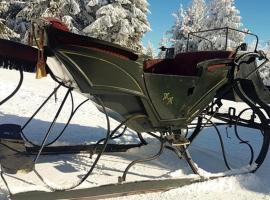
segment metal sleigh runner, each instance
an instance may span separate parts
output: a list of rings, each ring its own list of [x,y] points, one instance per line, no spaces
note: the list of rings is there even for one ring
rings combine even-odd
[[[38,199],[59,199],[93,197],[116,194],[126,194],[147,191],[159,191],[182,186],[206,180],[235,174],[233,169],[229,173],[206,178],[201,173],[188,151],[191,144],[200,134],[205,127],[213,127],[216,131],[219,138],[226,167],[230,170],[230,165],[226,157],[224,144],[218,126],[233,126],[236,136],[242,145],[247,145],[250,151],[249,169],[238,173],[255,172],[263,163],[268,151],[270,139],[270,127],[269,123],[270,113],[270,99],[269,90],[263,83],[259,75],[259,70],[269,61],[262,51],[257,51],[258,37],[250,33],[241,32],[255,37],[257,41],[254,51],[246,52],[247,47],[244,43],[240,45],[233,51],[227,51],[227,37],[230,31],[239,31],[231,28],[226,28],[189,33],[189,38],[196,37],[207,42],[212,46],[211,41],[198,35],[201,33],[206,34],[211,31],[220,30],[225,32],[225,48],[221,50],[201,51],[180,53],[175,56],[170,55],[172,49],[167,49],[167,57],[163,59],[150,59],[114,44],[96,39],[71,33],[62,22],[52,18],[43,18],[33,23],[28,45],[0,39],[0,65],[5,68],[18,70],[20,77],[18,84],[14,91],[4,99],[0,100],[0,106],[5,103],[16,94],[23,82],[23,72],[36,72],[37,79],[49,75],[58,85],[25,124],[21,125],[13,124],[0,124],[0,153],[1,175],[8,189],[8,183],[5,179],[5,174],[13,174],[22,170],[27,172],[34,171],[39,178],[45,183],[43,178],[35,168],[35,164],[42,154],[57,153],[77,153],[86,151],[96,155],[88,173],[77,183],[63,191],[57,189],[47,185],[52,192],[29,192],[10,195],[12,199],[28,199],[34,196]],[[156,155],[140,160],[135,160],[128,165],[116,184],[102,186],[94,188],[73,190],[90,176],[103,153],[108,152],[124,152],[131,148],[147,145],[141,133],[146,133],[157,139],[160,143],[160,148]],[[50,146],[62,136],[76,112],[88,101],[93,101],[99,110],[106,116],[107,130],[106,137],[101,139],[95,145],[84,145],[64,147]],[[156,159],[162,154],[165,148],[175,152],[180,159],[184,159],[198,177],[167,180],[159,180],[135,182],[127,182],[129,169],[136,164]],[[41,144],[36,144],[24,135],[24,130],[39,112],[61,87],[66,87],[67,91],[60,106],[44,137]],[[78,91],[87,98],[76,107],[72,102],[72,110],[67,123],[56,138],[52,141],[47,140],[68,98],[73,99],[72,90]],[[255,154],[252,145],[238,134],[238,127],[246,127],[259,132],[262,138],[259,152]],[[127,128],[134,130],[138,136],[141,144],[108,144],[109,141],[123,136]],[[226,100],[246,103],[247,107],[239,113],[232,107],[222,113],[222,100]],[[109,116],[119,122],[119,126],[111,131]],[[249,118],[244,117],[246,111],[252,113]],[[188,39],[187,47],[191,46]],[[123,131],[119,134],[120,127]]]

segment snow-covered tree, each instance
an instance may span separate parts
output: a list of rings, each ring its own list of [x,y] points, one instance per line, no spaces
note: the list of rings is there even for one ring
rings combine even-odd
[[[23,39],[27,29],[28,31],[30,26],[31,20],[40,18],[41,17],[55,17],[63,21],[69,27],[70,31],[77,33],[79,33],[79,31],[77,27],[78,26],[75,20],[74,21],[74,17],[80,13],[80,7],[77,1],[75,0],[39,0],[35,1],[28,1],[26,5],[16,16],[16,27],[27,27],[25,28],[21,28],[20,30],[16,29],[17,30],[21,33]]]
[[[97,10],[96,15],[96,20],[84,29],[84,33],[90,36],[94,37],[111,42],[113,42],[132,49],[139,52],[142,52],[143,48],[141,44],[141,39],[146,32],[150,30],[149,23],[147,19],[148,8],[148,4],[146,0],[110,0],[107,5],[103,6]],[[101,3],[105,4],[105,0],[90,0],[88,5],[90,10],[92,9],[96,10],[96,6],[100,6]]]
[[[14,40],[18,40],[19,38],[19,34],[16,33],[5,25],[5,20],[4,20],[0,18],[0,37],[1,39]]]
[[[208,11],[206,20],[205,24],[206,24],[207,29],[213,29],[218,28],[227,27],[235,29],[241,29],[243,25],[241,21],[240,11],[235,7],[235,5],[234,0],[211,0],[208,7]],[[225,45],[225,36],[226,32],[225,30],[223,31],[218,31],[210,33],[210,37],[207,38],[214,42],[214,47],[217,49],[224,49]],[[244,41],[245,34],[235,31],[229,31],[228,38],[228,48],[234,48]]]
[[[201,30],[205,29],[205,21],[204,23],[205,17],[206,5],[204,0],[193,0],[191,5],[187,10],[185,15],[184,16],[183,21],[184,31],[183,29],[185,36],[188,32],[192,32]]]
[[[106,0],[99,1],[97,0],[77,0],[78,3],[80,7],[80,13],[79,11],[78,15],[74,16],[74,18],[78,25],[78,29],[80,30],[80,34],[82,34],[82,30],[89,25],[95,21],[96,15],[96,11],[101,7],[108,4]],[[89,5],[94,5],[95,3],[95,6],[91,6]]]
[[[152,43],[150,42],[149,41],[145,49],[144,50],[144,54],[150,57],[151,58],[155,58],[156,56],[155,48],[154,47]]]
[[[270,86],[270,64],[268,61],[264,67],[259,70],[260,74],[260,76],[262,79],[265,85]],[[270,58],[270,40],[266,42],[262,45],[263,44],[259,44],[259,49],[262,49],[266,54],[269,60]],[[254,42],[251,43],[251,44],[252,45]],[[254,51],[254,46],[253,49]]]
[[[270,52],[270,41],[269,39],[266,43],[265,51],[269,54]]]
[[[175,18],[175,23],[172,28],[169,32],[172,36],[171,38],[173,43],[173,45],[175,48],[175,53],[177,53],[182,52],[186,50],[186,47],[188,35],[189,32],[193,32],[205,29],[205,17],[206,5],[204,0],[193,0],[190,6],[187,10],[184,10],[182,5],[180,5],[180,9],[175,13],[173,15]],[[197,50],[197,46],[195,44],[197,43],[198,43],[197,38],[191,38],[190,41],[189,49],[196,50]],[[192,40],[196,40],[196,43],[195,42],[195,41]]]
[[[175,19],[175,23],[170,32],[172,36],[171,38],[175,49],[175,53],[181,52],[186,50],[187,38],[189,32],[194,32],[202,30],[213,29],[227,27],[235,29],[241,29],[243,25],[241,22],[240,11],[235,7],[234,0],[210,0],[208,4],[206,5],[204,0],[193,0],[192,3],[188,9],[184,10],[182,6],[180,8],[178,12],[174,14]],[[220,31],[216,31],[204,33],[196,33],[197,37],[191,35],[189,42],[189,50],[193,51],[200,50],[206,50],[212,48],[209,42],[198,37],[200,37],[204,37],[213,42],[214,46],[213,47],[220,50],[225,48],[226,34],[226,30],[222,30]],[[229,30],[227,47],[232,49],[242,43],[245,35],[242,33],[231,30]]]
[[[184,20],[186,16],[186,11],[184,11],[183,6],[181,3],[179,10],[177,11],[179,12],[173,13],[173,15],[175,18],[175,23],[172,27],[172,28],[168,33],[172,35],[171,39],[173,44],[174,49],[175,47],[175,52],[177,53],[185,51],[186,47],[186,41],[188,32],[189,31],[185,29],[187,28],[184,23]]]
[[[160,59],[164,59],[166,56],[166,52],[164,51],[162,51],[162,47],[167,47],[169,42],[169,40],[164,34],[159,43],[159,47],[161,47],[157,57]]]
[[[7,12],[9,9],[9,3],[5,2],[7,1],[4,1],[0,2],[0,17],[2,18],[6,17]]]
[[[14,14],[18,10],[18,6],[13,2],[13,3],[5,1],[1,1],[3,2],[0,2],[0,38],[4,39],[13,40],[17,40],[19,39],[19,35],[14,31],[12,29],[12,24],[13,26],[12,20],[10,20]]]
[[[147,0],[34,0],[19,0],[15,1],[0,1],[0,19],[5,19],[5,22],[1,26],[9,29],[19,34],[22,41],[27,41],[27,34],[32,20],[42,17],[55,17],[63,21],[73,33],[83,34],[116,43],[138,51],[142,53],[143,48],[141,44],[141,39],[146,31],[150,30],[148,20],[147,22],[148,5]]]

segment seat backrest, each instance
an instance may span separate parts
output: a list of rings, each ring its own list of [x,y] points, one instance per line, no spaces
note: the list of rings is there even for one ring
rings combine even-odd
[[[201,51],[197,52],[192,52],[180,53],[176,55],[174,59],[166,59],[162,60],[158,59],[154,60],[149,60],[145,61],[144,66],[144,70],[145,72],[149,72],[161,74],[181,75],[184,76],[197,76],[198,74],[197,64],[203,61],[219,58],[229,58],[232,53],[231,51]]]
[[[64,45],[72,45],[84,47],[104,54],[110,56],[115,57],[126,60],[136,61],[139,57],[136,53],[131,50],[112,43],[94,38],[76,34],[67,31],[62,28],[58,28],[60,27],[59,23],[54,22],[56,23],[52,26],[48,26],[46,29],[48,37],[48,41],[50,48],[53,48],[58,47]]]
[[[149,72],[161,74],[166,74],[169,68],[170,69],[174,63],[174,59],[150,59],[145,61],[144,62],[144,70],[145,72]]]

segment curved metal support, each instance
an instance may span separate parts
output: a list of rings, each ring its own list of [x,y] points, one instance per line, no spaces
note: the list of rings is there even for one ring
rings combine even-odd
[[[34,143],[28,138],[26,136],[23,132],[23,131],[27,126],[39,112],[46,104],[51,98],[58,90],[61,86],[60,83],[54,90],[40,106],[28,120],[22,127],[21,130],[22,137],[23,137],[25,141],[26,141],[33,146],[37,147],[41,147],[41,145],[38,145]],[[69,89],[66,94],[63,101],[67,101],[66,100],[68,96],[71,92],[72,88],[69,88]],[[65,102],[62,102],[60,107],[63,107],[63,106]],[[59,111],[60,108],[57,110]],[[49,145],[44,145],[47,146]]]
[[[194,174],[196,174],[200,175],[198,169],[198,168],[194,161],[193,161],[191,156],[186,146],[187,145],[184,145],[179,148],[181,149],[178,149],[174,147],[170,146],[166,146],[166,148],[174,152],[180,159],[184,158],[187,162]]]
[[[254,159],[254,152],[253,148],[249,143],[249,141],[246,141],[241,138],[238,132],[237,126],[239,121],[241,118],[241,116],[245,111],[250,110],[251,110],[251,108],[247,108],[243,110],[239,113],[239,114],[234,126],[234,128],[235,134],[237,138],[240,142],[240,144],[244,144],[248,146],[250,150],[251,155],[249,163],[251,165],[253,163]]]
[[[198,118],[197,124],[195,129],[191,135],[188,139],[190,142],[191,144],[193,141],[198,135],[201,131],[202,129],[202,121],[203,119],[200,115]]]
[[[263,141],[262,146],[260,150],[259,154],[255,161],[255,162],[257,165],[257,167],[251,172],[255,172],[262,164],[265,159],[268,152],[270,140],[270,127],[268,123],[268,121],[262,111],[256,105],[256,103],[261,107],[264,109],[266,107],[264,103],[262,101],[258,101],[260,100],[258,96],[257,99],[255,99],[249,98],[247,93],[244,92],[240,85],[240,84],[239,80],[236,85],[235,83],[234,89],[238,96],[257,114],[260,119],[262,125],[261,126],[261,131],[263,135]],[[266,108],[267,115],[269,116],[268,109],[270,108]]]
[[[82,102],[77,106],[75,110],[74,109],[74,105],[73,100],[72,93],[70,93],[72,101],[72,111],[70,116],[67,122],[62,130],[56,138],[50,142],[45,145],[45,147],[51,145],[57,141],[63,134],[68,126],[69,126],[70,122],[71,121],[73,117],[76,113],[80,107],[90,100],[91,99],[87,99]]]
[[[182,155],[187,162],[190,167],[192,170],[194,174],[196,174],[200,175],[199,172],[198,168],[194,161],[193,161],[191,156],[188,150],[185,146],[181,146],[183,147],[180,147]]]
[[[48,66],[47,67],[46,69],[47,71],[50,75],[52,79],[60,85],[68,89],[72,87],[65,85],[67,84],[61,81],[57,79],[59,78],[55,76]]]
[[[148,144],[144,138],[143,137],[141,133],[140,132],[136,132],[138,136],[138,138],[139,138],[142,145],[147,145]]]
[[[119,182],[121,182],[126,181],[126,177],[128,172],[130,168],[136,164],[145,162],[154,160],[161,156],[161,155],[163,152],[165,145],[165,141],[162,134],[161,135],[161,136],[159,140],[161,144],[160,147],[159,152],[153,156],[152,156],[148,158],[135,160],[130,163],[126,168],[122,176],[123,177],[119,177]]]
[[[117,132],[114,132],[114,133],[110,135],[110,140],[113,140],[119,138],[123,136],[127,129],[127,125],[126,127],[125,125],[121,133],[115,136],[113,135]]]
[[[111,131],[110,130],[110,122],[109,117],[103,102],[101,99],[96,97],[97,101],[99,102],[102,107],[104,113],[105,113],[107,124],[107,132],[106,137],[104,141],[103,147],[102,147],[100,152],[95,159],[95,160],[92,165],[90,169],[89,170],[80,181],[76,183],[72,186],[68,188],[61,189],[57,189],[52,187],[48,184],[46,182],[40,174],[35,170],[34,171],[36,174],[40,179],[50,190],[55,191],[60,191],[71,190],[77,187],[83,183],[92,173],[101,156],[104,152],[107,146],[110,136]]]
[[[14,90],[11,94],[1,101],[0,102],[0,106],[10,99],[17,93],[21,86],[23,82],[23,71],[22,67],[19,67],[20,79],[18,84]]]
[[[8,194],[9,194],[10,197],[12,194],[11,192],[8,184],[7,181],[4,176],[4,171],[3,173],[2,168],[0,174],[2,180],[3,180],[5,186],[6,186]]]
[[[121,137],[125,132],[127,128],[127,127],[126,125],[124,129],[123,129],[122,133],[118,134],[120,135],[114,136],[114,135],[121,127],[130,121],[140,118],[144,118],[148,116],[140,114],[138,114],[136,115],[134,115],[128,118],[121,123],[110,133],[110,137],[109,139],[111,140]],[[93,151],[90,156],[91,158],[93,154],[95,154],[99,144],[105,140],[104,138],[100,139],[95,145],[95,147]]]
[[[47,98],[40,106],[35,112],[28,120],[22,127],[22,131],[30,122],[37,114],[44,106],[49,100],[58,90],[61,86],[61,84],[59,84]]]
[[[56,122],[57,118],[58,118],[63,107],[67,99],[69,94],[72,91],[69,89],[66,94],[56,114],[46,134],[40,146],[40,149],[34,160],[34,163],[36,163],[42,151],[45,146],[47,140],[50,134],[52,129]]]
[[[107,146],[108,142],[110,138],[110,122],[108,112],[107,114],[105,106],[103,102],[100,98],[96,98],[99,102],[103,109],[103,113],[104,112],[106,116],[107,126],[107,132],[105,140],[102,148],[100,152],[97,156],[95,160],[87,174],[76,184],[73,186],[67,189],[69,190],[73,189],[82,184],[91,174],[99,160],[101,156],[104,152]],[[67,190],[66,188],[65,190]]]
[[[190,39],[190,35],[194,35],[192,36],[199,37],[195,34],[200,33],[205,33],[215,31],[225,30],[226,32],[226,38],[225,45],[227,48],[227,43],[228,35],[229,31],[233,31],[238,32],[249,35],[254,36],[256,38],[256,42],[254,52],[258,51],[257,50],[258,43],[259,39],[257,35],[250,33],[246,31],[243,31],[228,27],[224,27],[222,28],[218,28],[205,30],[193,32],[188,33],[187,46],[188,47],[189,39]],[[208,41],[208,39],[204,37],[205,38],[201,38]],[[188,52],[188,48],[187,49],[186,47],[186,52]],[[211,40],[210,42],[212,43]],[[225,49],[226,51],[226,48]]]
[[[223,157],[224,161],[225,164],[228,170],[232,170],[231,169],[228,162],[226,155],[226,153],[222,137],[220,132],[218,128],[215,124],[215,122],[214,124],[211,120],[209,121],[215,129],[217,134],[218,134],[219,139],[221,147]]]
[[[72,107],[71,109],[71,113],[69,118],[67,122],[56,138],[49,142],[50,143],[45,144],[45,148],[46,147],[53,144],[54,143],[62,136],[68,126],[69,126],[70,122],[80,107],[90,100],[91,99],[87,99],[83,101],[74,109],[74,101],[72,93],[72,88],[69,88],[70,92],[68,90],[71,100]],[[60,88],[56,87],[54,91],[37,110],[32,116],[26,123],[23,127],[22,130],[27,126],[34,117],[47,102],[57,91]],[[25,140],[33,146],[36,147],[41,147],[40,145],[36,144],[31,141],[22,133],[23,136]],[[60,84],[59,87],[61,86]]]

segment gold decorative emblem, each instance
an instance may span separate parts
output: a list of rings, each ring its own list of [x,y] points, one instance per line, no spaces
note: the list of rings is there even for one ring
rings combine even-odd
[[[173,103],[173,101],[174,97],[169,95],[171,94],[169,93],[164,93],[163,96],[163,101],[166,102],[167,105],[172,105]]]

